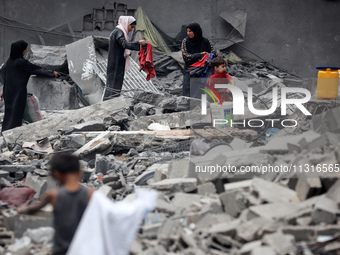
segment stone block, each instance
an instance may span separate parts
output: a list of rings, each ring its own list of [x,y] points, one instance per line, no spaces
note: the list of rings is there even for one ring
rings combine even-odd
[[[263,246],[259,247],[256,247],[252,250],[250,254],[253,255],[271,255],[275,254],[275,252],[273,248],[269,246]]]
[[[252,180],[240,180],[238,181],[224,184],[224,190],[227,191],[243,189],[244,190],[249,191],[249,190],[252,185]]]
[[[239,251],[240,255],[250,255],[252,250],[253,250],[258,247],[261,247],[262,243],[260,240],[255,241],[249,242],[244,244]]]
[[[189,170],[189,159],[180,159],[178,160],[174,160],[170,161],[168,170],[168,174],[169,178],[181,178],[194,177],[194,175],[192,172],[191,176]]]
[[[322,187],[322,186],[321,182],[319,178],[309,178],[306,176],[300,176],[300,177],[295,188],[295,190],[299,199],[302,201],[316,195],[320,194]]]
[[[263,217],[261,218],[276,220],[284,218],[285,216],[293,213],[297,211],[298,207],[298,205],[293,203],[272,203],[270,204],[266,204],[255,206],[253,206],[249,207],[250,214],[249,216],[250,218],[259,217]]]
[[[30,50],[28,54],[28,60],[35,64],[51,70],[55,70],[59,68],[65,63],[67,59],[66,54],[66,47],[64,46],[47,46],[43,45],[31,44],[30,46]]]
[[[114,112],[120,111],[128,106],[128,102],[121,97],[112,100],[108,100],[94,105],[75,110],[69,110],[60,114],[54,114],[43,120],[13,129],[4,131],[3,135],[8,143],[20,142],[24,141],[29,142],[38,140],[47,137],[54,135],[63,128],[71,126],[76,124],[82,121],[86,122],[91,121],[102,121],[104,116],[110,115]]]
[[[193,178],[176,178],[172,179],[167,179],[151,184],[151,187],[158,190],[168,190],[172,189],[179,190],[187,188],[191,189],[195,189],[197,186],[197,179]]]
[[[27,89],[28,93],[34,94],[39,100],[40,108],[46,110],[66,110],[75,109],[79,108],[79,100],[77,96],[78,92],[76,86],[70,85],[67,81],[50,79],[50,78],[35,77],[31,77],[28,82]]]
[[[255,192],[257,193],[259,198],[264,202],[273,203],[277,203],[281,202],[286,203],[299,203],[300,201],[295,191],[275,183],[270,182],[263,179],[258,178],[254,178],[252,183],[252,187]]]
[[[324,199],[320,199],[316,202],[314,210],[312,214],[312,219],[315,224],[324,223],[330,224],[335,223],[336,217],[340,212],[338,205],[335,201],[327,197],[322,198]]]
[[[216,193],[216,188],[214,184],[210,182],[208,182],[197,186],[197,193],[201,195],[214,194]]]
[[[278,231],[276,232],[271,234],[267,234],[263,236],[262,240],[263,244],[265,244],[273,248],[273,250],[277,253],[279,253],[283,251],[288,247],[290,247],[294,245],[295,243],[295,239],[293,235],[284,234],[280,231]]]
[[[211,234],[218,233],[225,234],[225,235],[233,237],[236,233],[236,231],[237,227],[241,224],[240,220],[234,220],[230,222],[223,222],[212,224],[210,228],[208,228],[207,232]]]
[[[25,185],[26,185],[30,187],[36,191],[36,193],[33,198],[35,199],[39,199],[47,190],[47,187],[48,185],[46,180],[42,180],[39,176],[36,176],[30,173],[27,173],[26,178]]]
[[[273,226],[274,222],[265,218],[259,217],[260,218],[255,218],[251,220],[242,223],[237,226],[236,231],[236,238],[241,241],[248,242],[256,240],[262,237],[263,233],[263,231],[265,228]]]
[[[224,209],[225,212],[233,217],[237,218],[242,211],[243,210],[248,207],[249,202],[248,201],[246,195],[242,192],[238,190],[231,190],[220,194],[219,197],[223,205]]]
[[[1,167],[0,165],[0,170],[2,170],[10,173],[14,173],[20,171],[26,172],[24,173],[33,172],[35,169],[35,167],[31,165],[2,165]]]
[[[20,238],[27,229],[33,229],[41,227],[52,227],[53,223],[52,213],[46,213],[45,216],[41,216],[35,215],[36,216],[26,215],[18,215],[15,211],[11,210],[6,210],[2,212],[4,220],[4,224],[7,230],[10,230],[14,232],[16,238]]]
[[[0,170],[0,178],[7,178],[9,176],[9,172],[8,171]]]
[[[101,173],[105,175],[106,175],[108,170],[109,170],[109,161],[106,157],[99,154],[96,154],[95,163],[95,173]]]
[[[326,196],[329,198],[333,199],[339,206],[340,204],[340,179],[338,179],[331,187],[327,192]]]

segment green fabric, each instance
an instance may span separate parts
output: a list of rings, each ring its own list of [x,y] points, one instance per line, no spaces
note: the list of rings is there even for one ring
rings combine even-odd
[[[155,27],[153,25],[147,16],[143,11],[141,7],[139,6],[137,10],[135,15],[137,23],[136,27],[135,28],[136,31],[142,31],[145,39],[147,41],[153,46],[151,47],[157,48],[157,50],[168,53],[171,53],[171,51],[167,45],[166,47],[166,43]]]
[[[28,108],[27,103],[26,103],[24,111],[24,114],[23,119],[28,122],[30,123],[34,123],[33,122],[29,113],[29,109]]]

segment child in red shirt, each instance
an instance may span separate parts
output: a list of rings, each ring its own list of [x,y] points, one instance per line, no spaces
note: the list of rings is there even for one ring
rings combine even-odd
[[[217,57],[211,60],[211,67],[215,74],[209,77],[209,86],[211,90],[216,90],[220,97],[222,102],[226,101],[230,101],[230,97],[229,96],[230,90],[225,88],[215,88],[214,85],[217,84],[224,84],[228,83],[232,85],[235,85],[235,83],[231,76],[226,73],[226,61],[219,57]]]

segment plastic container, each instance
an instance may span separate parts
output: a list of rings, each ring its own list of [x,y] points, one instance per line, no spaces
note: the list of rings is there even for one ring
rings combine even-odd
[[[318,75],[317,86],[317,95],[318,99],[329,99],[334,100],[338,97],[338,93],[339,79],[338,67],[317,67],[317,69],[319,69]]]
[[[213,103],[210,104],[211,114],[211,124],[217,128],[226,128],[231,127],[231,124],[233,120],[233,102],[223,102],[222,106],[221,104],[216,105]]]

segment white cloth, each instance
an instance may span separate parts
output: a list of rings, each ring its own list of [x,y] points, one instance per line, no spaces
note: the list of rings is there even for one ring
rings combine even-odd
[[[99,191],[95,191],[92,196],[81,220],[74,237],[68,250],[67,255],[125,255],[129,253],[131,244],[135,236],[141,222],[147,213],[155,208],[157,199],[157,191],[142,189],[136,189],[136,199],[131,202],[123,201],[117,202],[113,202]]]
[[[128,26],[136,20],[134,17],[130,16],[120,16],[118,22],[117,28],[118,28],[123,31],[125,38],[127,42],[130,40],[128,34],[129,34],[128,30]],[[129,58],[130,54],[130,50],[129,49],[125,49],[124,52],[124,56],[126,60],[125,67],[125,71],[127,71],[128,70],[130,66],[130,62]]]

